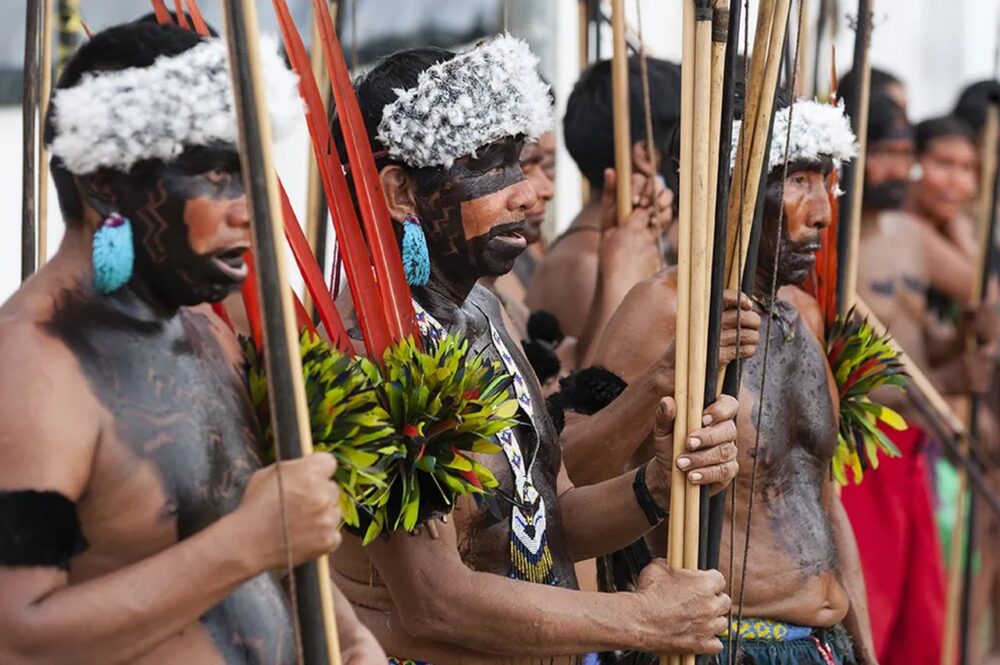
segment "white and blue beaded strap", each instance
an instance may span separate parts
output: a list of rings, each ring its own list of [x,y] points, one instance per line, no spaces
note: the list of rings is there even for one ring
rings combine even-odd
[[[558,582],[553,569],[553,559],[548,545],[546,512],[544,500],[533,485],[530,475],[531,469],[526,463],[514,429],[506,428],[496,435],[513,473],[516,504],[512,505],[510,551],[510,577],[526,581],[554,585]],[[511,354],[490,320],[491,340],[505,367],[512,377],[514,391],[519,405],[530,420],[534,412],[532,399],[526,382]],[[438,342],[445,336],[447,330],[414,300],[417,325],[423,337]]]

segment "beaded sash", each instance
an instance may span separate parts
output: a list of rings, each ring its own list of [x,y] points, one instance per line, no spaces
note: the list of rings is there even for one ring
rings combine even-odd
[[[497,438],[509,463],[514,479],[514,492],[516,503],[512,504],[511,516],[509,577],[529,582],[554,585],[558,582],[553,569],[553,560],[547,539],[545,502],[531,482],[531,463],[526,463],[514,429],[509,427],[498,433]],[[534,405],[526,382],[513,357],[493,323],[489,321],[492,344],[511,377],[515,396],[520,408],[531,423],[534,413]],[[414,301],[417,325],[425,340],[438,341],[447,333],[442,325]]]

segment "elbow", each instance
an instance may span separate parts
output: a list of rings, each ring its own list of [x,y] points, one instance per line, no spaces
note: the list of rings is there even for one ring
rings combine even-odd
[[[0,661],[6,665],[44,665],[69,662],[78,662],[72,654],[58,653],[60,640],[48,639],[42,639],[20,625],[15,621],[4,622],[0,637]]]
[[[456,612],[456,601],[451,598],[452,594],[439,587],[425,587],[414,591],[415,597],[408,602],[398,604],[402,624],[405,631],[412,636],[437,642],[452,643],[460,642],[461,628],[458,624],[460,620],[460,612]],[[428,588],[433,588],[434,592],[427,592]]]

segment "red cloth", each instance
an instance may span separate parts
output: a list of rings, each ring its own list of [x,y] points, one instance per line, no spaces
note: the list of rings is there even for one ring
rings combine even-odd
[[[864,573],[875,648],[881,665],[939,665],[945,610],[945,575],[934,515],[926,459],[917,446],[925,436],[920,429],[911,428],[902,432],[882,428],[902,453],[901,458],[881,458],[879,468],[866,472],[862,484],[843,487],[842,501],[854,529]]]

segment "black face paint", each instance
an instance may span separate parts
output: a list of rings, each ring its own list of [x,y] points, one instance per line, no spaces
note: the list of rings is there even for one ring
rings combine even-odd
[[[865,183],[863,193],[863,205],[867,208],[878,210],[896,210],[902,208],[908,189],[908,183],[904,181],[888,181],[877,184],[871,184]]]
[[[139,279],[154,296],[170,308],[220,301],[237,288],[245,275],[241,254],[250,247],[247,229],[228,228],[222,207],[209,213],[218,215],[219,219],[185,219],[188,203],[199,199],[211,202],[233,201],[243,196],[238,155],[231,145],[217,148],[206,147],[189,149],[170,164],[152,162],[139,166],[113,183],[118,211],[132,221],[135,250],[134,279]],[[198,254],[190,244],[193,232],[208,236],[209,250]],[[207,211],[200,211],[203,218]]]
[[[489,228],[467,228],[474,220],[463,220],[463,204],[494,194],[525,180],[519,161],[521,141],[506,139],[483,147],[477,156],[464,158],[455,162],[450,169],[419,169],[412,171],[417,187],[419,211],[428,245],[432,266],[448,280],[475,280],[482,276],[499,275],[508,272],[523,248],[505,240],[504,235],[523,233],[523,217],[509,212],[509,219],[477,220]]]

